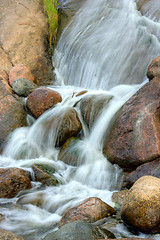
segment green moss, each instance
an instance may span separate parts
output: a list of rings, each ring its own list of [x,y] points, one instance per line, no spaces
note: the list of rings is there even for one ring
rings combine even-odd
[[[45,11],[48,17],[48,34],[49,46],[52,47],[53,42],[53,38],[55,39],[56,32],[58,25],[58,1],[56,0],[43,0],[44,8]]]

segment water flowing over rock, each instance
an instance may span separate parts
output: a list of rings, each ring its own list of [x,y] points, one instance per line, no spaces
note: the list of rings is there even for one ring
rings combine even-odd
[[[21,237],[16,235],[13,233],[9,231],[5,230],[1,228],[0,229],[0,239],[5,240],[23,240],[25,239]]]
[[[160,231],[160,207],[159,203],[160,199],[160,179],[150,176],[145,176],[138,179],[129,191],[126,197],[123,202],[121,210],[121,216],[123,221],[128,225],[134,227],[140,231],[146,233],[159,233]]]
[[[61,227],[64,225],[77,220],[83,220],[87,222],[92,223],[109,216],[111,215],[115,215],[116,213],[116,211],[110,206],[98,198],[92,198],[94,197],[87,199],[85,202],[80,205],[67,210],[62,218],[59,223],[58,226]]]
[[[96,95],[92,94],[94,95],[89,95],[83,98],[82,99],[80,102],[80,110],[84,121],[89,128],[90,129],[91,129],[95,122],[102,112],[103,108],[106,107],[107,104],[111,99],[112,98],[102,94]]]
[[[53,239],[60,240],[87,240],[85,239],[95,240],[99,238],[102,239],[106,237],[115,238],[114,236],[115,235],[110,232],[106,230],[81,220],[79,220],[72,223],[69,223],[62,227],[61,228],[61,229],[55,232],[49,234],[42,240],[55,240]]]
[[[151,80],[155,77],[160,77],[160,57],[158,57],[152,61],[149,67],[147,72],[147,76],[149,79],[150,80]]]
[[[62,99],[59,93],[55,91],[42,87],[33,91],[28,97],[27,102],[27,106],[32,115],[36,118],[37,118],[45,112],[45,111],[54,106],[58,103],[61,102]]]
[[[31,187],[30,177],[28,172],[24,171],[23,169],[15,168],[1,168],[0,171],[0,198],[12,198],[16,196],[16,194],[22,190],[30,189]]]
[[[19,65],[15,65],[11,70],[9,74],[9,83],[11,87],[13,83],[16,79],[22,78],[27,79],[32,82],[35,82],[35,78],[28,67],[23,64],[17,64]]]
[[[37,86],[36,84],[32,82],[27,79],[23,78],[18,78],[13,82],[12,87],[13,91],[19,96],[26,97],[31,93],[37,88],[38,88],[38,84]]]
[[[75,109],[71,107],[66,107],[61,111],[63,112],[59,113],[48,121],[47,125],[49,127],[51,123],[57,131],[56,136],[56,141],[55,145],[58,147],[63,145],[66,140],[72,137],[76,137],[79,132],[81,131],[82,127],[82,125]]]
[[[78,158],[80,154],[80,149],[78,147],[80,143],[81,145],[81,140],[77,138],[73,137],[71,138],[69,138],[63,145],[60,150],[58,155],[58,159],[62,161],[67,164],[74,166],[77,166],[78,164]]]
[[[155,78],[144,86],[134,95],[125,103],[120,112],[118,117],[113,125],[111,130],[104,143],[104,153],[107,157],[110,162],[118,164],[121,168],[133,169],[140,165],[153,160],[159,158],[160,154],[160,149],[159,145],[160,137],[159,131],[160,127],[159,115],[160,105],[160,78]]]
[[[146,163],[140,166],[134,171],[128,174],[126,178],[126,183],[127,187],[131,187],[139,178],[146,175],[150,175],[155,177],[160,178],[160,161],[159,159],[148,163]]]

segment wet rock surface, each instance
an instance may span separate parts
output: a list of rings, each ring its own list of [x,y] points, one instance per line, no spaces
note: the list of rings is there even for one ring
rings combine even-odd
[[[14,168],[1,168],[0,171],[0,198],[12,198],[16,196],[18,192],[19,192],[22,190],[26,190],[31,188],[31,184],[30,177],[29,173],[23,170],[24,169]]]
[[[159,203],[160,199],[160,179],[150,176],[144,176],[135,182],[135,183],[129,191],[126,197],[123,202],[121,209],[121,217],[124,222],[124,223],[137,229],[142,232],[151,234],[154,233],[159,233],[160,231],[160,207]]]
[[[53,90],[43,87],[42,87],[35,90],[29,95],[27,100],[27,104],[26,104],[29,110],[34,117],[37,118],[45,112],[45,111],[54,106],[58,103],[61,102],[61,95],[57,92]]]
[[[160,109],[160,78],[155,78],[144,86],[126,102],[120,111],[119,115],[113,125],[104,143],[103,151],[108,160],[112,163],[116,163],[121,167],[127,169],[134,169],[138,166],[145,163],[152,161],[159,158],[160,154],[160,123],[159,119]]]
[[[89,95],[84,97],[80,102],[80,110],[84,121],[88,127],[90,129],[91,129],[95,122],[102,112],[103,108],[106,107],[109,102],[111,98],[107,96],[102,94],[96,95],[92,94],[94,95]]]
[[[105,237],[112,238],[116,238],[113,236],[115,235],[110,232],[106,230],[81,220],[79,220],[74,222],[66,224],[65,226],[61,227],[61,229],[55,232],[48,234],[45,238],[44,236],[43,240],[54,240],[52,239],[61,240],[84,240],[88,239],[93,240],[107,238]]]
[[[110,206],[101,200],[102,199],[92,197],[88,199],[83,203],[82,204],[67,210],[66,212],[60,221],[58,226],[61,227],[66,224],[78,220],[83,220],[87,222],[92,223],[109,216],[111,215],[115,215],[116,213],[116,211]]]
[[[76,166],[80,165],[79,160],[78,162],[80,154],[81,153],[79,148],[79,144],[81,144],[81,140],[77,138],[73,137],[71,138],[69,138],[63,145],[60,150],[58,154],[58,159],[62,161],[67,164],[74,166]]]

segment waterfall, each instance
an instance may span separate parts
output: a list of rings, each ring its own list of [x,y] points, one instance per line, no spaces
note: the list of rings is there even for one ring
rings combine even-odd
[[[57,229],[57,224],[66,210],[81,203],[89,197],[98,197],[112,206],[114,205],[112,201],[112,193],[120,189],[123,178],[122,170],[118,166],[110,164],[102,152],[102,148],[104,137],[109,130],[112,121],[116,113],[131,96],[146,83],[146,72],[151,60],[158,56],[160,52],[160,28],[159,19],[154,19],[153,14],[143,8],[144,16],[137,8],[136,2],[140,4],[141,0],[86,0],[68,25],[64,30],[54,52],[53,59],[53,63],[57,77],[57,86],[49,86],[47,87],[60,93],[63,101],[44,113],[36,120],[31,118],[30,126],[22,128],[16,129],[10,137],[2,155],[0,157],[0,167],[17,167],[25,169],[30,172],[32,179],[32,189],[18,195],[12,199],[2,199],[1,204],[0,213],[6,217],[0,222],[1,227],[12,231],[31,240],[40,240],[49,232]],[[63,114],[65,107],[75,107],[82,124],[83,128],[80,134],[80,142],[77,143],[76,147],[79,151],[78,159],[79,165],[72,166],[59,160],[58,155],[59,150],[55,145],[55,139],[60,121],[57,120],[56,125],[52,125],[52,119]],[[110,102],[104,107],[102,112],[89,131],[85,125],[81,115],[79,103],[82,99],[91,94],[101,94],[107,97],[111,97]],[[51,166],[55,169],[55,175],[61,184],[54,186],[43,187],[39,182],[35,182],[32,166],[38,163],[47,164]],[[116,231],[116,237],[121,237],[121,231],[124,236],[134,237],[122,224],[118,224]],[[77,98],[75,93],[85,89],[89,91]],[[40,205],[31,204],[36,201],[40,201]],[[152,236],[153,239],[159,239],[155,236]],[[147,236],[141,234],[142,238]]]
[[[120,0],[116,1],[108,0],[98,0],[100,1],[87,0],[83,6],[72,20],[68,27],[64,31],[59,41],[53,57],[53,64],[60,73],[63,83],[69,85],[80,86],[84,88],[99,89],[107,90],[119,84],[133,84],[141,83],[146,77],[147,68],[151,61],[153,59],[159,55],[160,49],[160,45],[159,41],[160,37],[160,27],[159,23],[153,21],[140,14],[136,7],[136,3],[131,0]]]

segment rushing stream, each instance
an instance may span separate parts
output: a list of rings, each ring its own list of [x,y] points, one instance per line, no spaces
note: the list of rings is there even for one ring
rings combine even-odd
[[[0,222],[1,227],[12,231],[26,239],[35,240],[43,238],[49,231],[57,229],[57,224],[66,209],[78,205],[91,196],[100,198],[104,201],[112,206],[114,205],[111,199],[113,191],[116,191],[120,189],[123,177],[122,170],[115,166],[109,163],[102,153],[102,149],[104,136],[109,129],[110,124],[115,114],[125,102],[131,96],[147,81],[146,72],[151,60],[160,55],[160,15],[157,15],[158,1],[148,1],[142,10],[143,16],[137,9],[136,1],[140,6],[143,1],[123,0],[86,0],[83,5],[63,32],[53,55],[53,63],[57,77],[57,86],[48,86],[61,94],[63,101],[56,106],[47,111],[40,117],[36,120],[28,116],[29,127],[26,127],[15,130],[8,142],[0,159],[0,167],[19,167],[31,172],[33,189],[22,193],[12,199],[1,199],[1,204],[0,213],[6,217]],[[75,167],[66,164],[58,159],[58,150],[55,146],[55,139],[57,126],[48,127],[47,123],[52,117],[62,113],[65,107],[74,105],[83,124],[83,130],[81,134],[81,144],[76,147],[80,149],[79,160],[79,166]],[[107,96],[112,96],[112,99],[89,131],[83,122],[77,102],[88,94],[101,94]],[[53,166],[56,171],[55,175],[61,184],[55,187],[44,187],[39,182],[35,182],[32,167],[36,163],[44,163]],[[122,236],[134,236],[121,222],[111,229],[118,239]],[[77,97],[72,92],[78,92],[86,88],[89,92]],[[139,237],[159,239],[156,235],[149,236],[140,233]],[[38,205],[31,203],[41,201]]]

